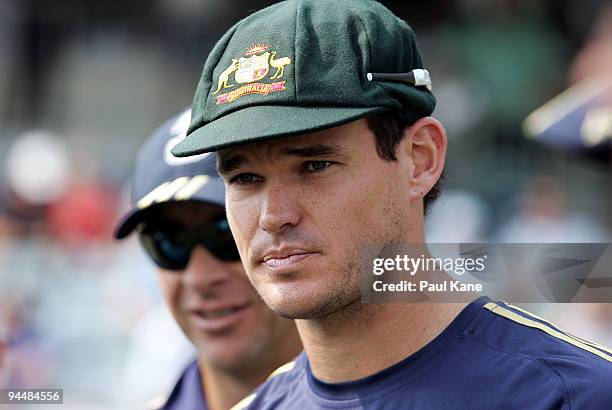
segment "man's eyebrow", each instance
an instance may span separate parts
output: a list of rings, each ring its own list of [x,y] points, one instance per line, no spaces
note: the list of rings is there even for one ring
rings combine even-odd
[[[284,155],[295,156],[301,158],[328,157],[335,155],[339,153],[338,147],[328,144],[319,143],[309,146],[296,148],[292,147],[283,148],[280,152]]]
[[[217,159],[217,172],[222,176],[227,174],[244,165],[247,161],[245,157],[239,154],[227,154],[219,153]]]
[[[337,146],[329,144],[319,143],[303,147],[285,147],[280,150],[281,155],[298,157],[299,158],[305,158],[328,157],[339,154],[340,150]],[[226,175],[246,164],[248,162],[246,157],[238,153],[225,153],[219,152],[217,159],[217,171],[221,176]]]

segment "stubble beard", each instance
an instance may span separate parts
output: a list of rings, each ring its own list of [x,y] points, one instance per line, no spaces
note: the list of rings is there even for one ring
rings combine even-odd
[[[293,320],[298,319],[310,320],[317,319],[322,319],[331,315],[351,305],[359,305],[361,300],[360,281],[361,267],[356,263],[349,261],[343,271],[340,279],[322,291],[322,294],[314,295],[302,295],[301,299],[305,300],[309,299],[316,300],[314,304],[306,302],[308,306],[303,306],[303,304],[292,304],[290,300],[288,304],[270,304],[256,287],[257,293],[276,314],[284,318]],[[333,272],[327,272],[328,275],[333,275]],[[301,285],[296,283],[296,287]]]
[[[309,320],[326,318],[336,313],[351,305],[359,304],[361,297],[360,284],[359,280],[361,272],[360,266],[352,261],[350,261],[342,272],[341,279],[332,286],[325,290],[324,294],[317,297],[318,301],[314,306],[299,312],[293,312],[291,319],[300,319]]]

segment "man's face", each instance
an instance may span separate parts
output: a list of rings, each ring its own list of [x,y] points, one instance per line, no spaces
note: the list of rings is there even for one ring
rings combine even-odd
[[[182,272],[159,269],[158,276],[164,298],[178,324],[186,335],[196,346],[200,355],[209,365],[231,371],[242,370],[257,361],[267,359],[275,349],[280,349],[288,335],[295,332],[294,324],[290,321],[278,317],[263,303],[251,286],[239,261],[223,261],[218,259],[203,246],[199,245],[194,248],[187,266]],[[224,209],[218,206],[197,202],[175,203],[161,204],[155,222],[173,226],[202,228],[224,216]]]
[[[224,150],[219,153],[219,169],[227,184],[226,201],[228,219],[242,259],[251,282],[268,305],[280,315],[291,318],[310,319],[323,317],[359,300],[362,251],[366,245],[378,247],[403,240],[407,223],[401,219],[409,207],[407,179],[402,171],[406,161],[387,162],[378,155],[374,136],[364,119],[346,125],[319,132],[267,142],[251,144]]]

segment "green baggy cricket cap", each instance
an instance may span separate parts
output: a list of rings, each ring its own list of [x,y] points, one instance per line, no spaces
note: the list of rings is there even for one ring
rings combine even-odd
[[[176,156],[188,156],[253,142],[323,130],[386,111],[394,111],[410,122],[433,113],[435,103],[428,72],[424,70],[413,30],[384,6],[372,0],[286,0],[256,12],[234,25],[218,42],[206,60],[192,106],[192,118],[187,137],[171,151]]]

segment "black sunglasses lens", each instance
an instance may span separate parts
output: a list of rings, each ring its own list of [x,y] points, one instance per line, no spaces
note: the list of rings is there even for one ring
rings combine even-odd
[[[225,219],[217,221],[211,225],[210,229],[202,240],[202,244],[214,255],[218,258],[225,261],[236,261],[240,260],[240,256],[229,227],[228,221]]]
[[[169,270],[184,270],[187,266],[193,249],[196,244],[200,244],[205,247],[217,258],[224,261],[239,261],[240,257],[228,224],[227,219],[222,219],[209,224],[206,229],[184,228],[179,229],[175,232],[146,226],[140,233],[140,240],[148,254],[159,267]]]
[[[193,246],[177,243],[166,233],[162,231],[153,231],[149,232],[145,231],[140,234],[141,243],[154,262],[161,268],[171,270],[181,270],[186,268],[190,257]]]
[[[236,247],[232,239],[232,242],[218,243],[212,243],[205,245],[215,256],[221,260],[226,261],[240,261],[240,256]]]

